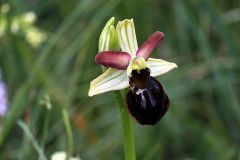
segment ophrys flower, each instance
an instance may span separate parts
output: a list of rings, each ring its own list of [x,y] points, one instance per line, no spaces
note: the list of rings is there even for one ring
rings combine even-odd
[[[164,38],[164,34],[158,31],[151,35],[148,40],[144,43],[138,48],[134,24],[132,19],[130,20],[125,20],[118,23],[116,29],[117,37],[119,45],[120,45],[121,51],[103,51],[96,55],[96,63],[110,68],[97,78],[91,82],[90,86],[89,95],[90,96],[110,91],[118,90],[126,88],[130,86],[130,88],[127,94],[127,102],[128,108],[130,112],[140,124],[148,124],[152,125],[158,122],[167,110],[169,105],[169,101],[168,97],[164,91],[161,83],[157,81],[154,77],[163,74],[178,66],[174,63],[167,62],[161,59],[149,58],[149,57],[152,52],[159,44]]]

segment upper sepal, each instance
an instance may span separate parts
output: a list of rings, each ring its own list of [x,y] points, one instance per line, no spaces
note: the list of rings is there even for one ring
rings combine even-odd
[[[138,48],[134,24],[133,19],[125,19],[125,20],[118,22],[117,27],[116,25],[116,30],[120,47],[122,51],[127,52],[130,54],[132,58],[136,57],[136,52]]]
[[[119,46],[118,42],[117,35],[114,25],[115,18],[113,16],[106,24],[102,31],[102,32],[99,39],[99,52],[100,52],[108,50],[119,50],[120,47]]]

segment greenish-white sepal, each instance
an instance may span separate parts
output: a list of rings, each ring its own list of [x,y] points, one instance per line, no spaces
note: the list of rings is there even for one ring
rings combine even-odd
[[[88,93],[89,96],[91,96],[106,92],[117,90],[120,90],[128,87],[129,85],[128,78],[126,70],[119,70],[111,68],[110,68],[102,74],[91,82],[90,85],[90,89]]]
[[[106,32],[105,36],[102,38],[102,42],[100,43],[103,43],[99,45],[101,45],[101,48],[99,48],[99,52],[112,50],[116,51],[120,49],[119,46],[118,42],[117,35],[116,31],[113,25],[111,25]]]
[[[118,23],[116,28],[118,39],[119,44],[122,51],[127,52],[131,55],[132,58],[136,57],[136,53],[138,49],[138,45],[137,42],[135,29],[133,19],[129,20],[127,19]]]
[[[106,24],[102,31],[100,35],[99,42],[99,52],[104,51],[104,49],[107,47],[104,45],[109,44],[110,33],[109,29],[110,31],[110,26],[114,26],[114,23],[115,19],[113,16]]]
[[[150,58],[148,58],[147,62],[150,68],[151,72],[151,74],[150,75],[154,77],[161,75],[175,68],[177,68],[177,65],[174,63],[168,62],[164,60],[160,59]]]
[[[110,47],[106,48],[105,49],[105,50],[109,50],[118,51],[120,48],[118,41],[117,34],[114,26],[112,25],[111,24],[109,31],[110,39],[109,37],[110,42],[109,40],[109,45],[108,46]]]

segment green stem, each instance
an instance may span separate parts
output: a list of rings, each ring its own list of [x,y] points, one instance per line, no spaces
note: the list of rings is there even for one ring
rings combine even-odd
[[[23,121],[20,120],[17,122],[18,124],[24,132],[31,142],[33,146],[37,152],[39,157],[39,160],[47,160],[46,155],[45,157],[44,153],[43,149],[42,149],[37,141],[32,134],[29,128]]]
[[[49,127],[48,129],[49,124],[50,114],[50,110],[49,110],[45,108],[45,112],[48,112],[46,114],[46,118],[44,120],[43,134],[41,138],[41,147],[44,148],[45,146],[46,139],[47,137],[48,131]]]
[[[123,130],[124,146],[125,160],[136,160],[135,147],[134,128],[133,130],[132,124],[132,120],[129,114],[125,105],[125,100],[122,95],[121,92],[117,92],[117,97],[119,104],[120,113],[121,117],[122,128]]]
[[[73,150],[73,138],[71,126],[69,117],[68,112],[66,108],[63,108],[62,110],[62,114],[63,118],[66,131],[67,137],[67,158],[65,159],[69,160],[72,154]]]

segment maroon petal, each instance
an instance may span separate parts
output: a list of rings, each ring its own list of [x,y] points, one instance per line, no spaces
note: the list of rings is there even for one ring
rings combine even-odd
[[[151,53],[159,44],[163,39],[164,37],[164,33],[158,31],[156,32],[150,36],[148,40],[142,44],[140,48],[138,50],[136,54],[138,58],[140,56],[142,57],[146,60],[148,59]]]
[[[97,64],[100,64],[106,67],[117,68],[115,69],[123,70],[127,69],[129,62],[131,59],[131,58],[130,54],[126,52],[116,51],[103,51],[105,52],[101,52],[96,55],[95,60]]]

